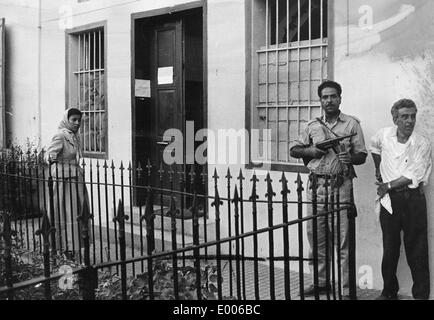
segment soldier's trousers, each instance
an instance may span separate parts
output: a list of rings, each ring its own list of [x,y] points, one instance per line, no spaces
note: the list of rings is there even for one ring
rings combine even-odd
[[[316,219],[317,223],[317,241],[318,263],[318,285],[323,288],[327,283],[327,270],[329,270],[329,279],[332,279],[332,250],[334,250],[335,272],[335,278],[337,282],[339,268],[341,272],[341,285],[343,290],[343,294],[348,294],[349,280],[349,255],[348,210],[345,209],[325,217],[319,217]],[[317,214],[319,215],[331,210],[332,202],[334,203],[334,209],[338,209],[338,199],[341,208],[348,207],[342,203],[349,203],[351,199],[352,179],[345,179],[340,187],[335,189],[333,193],[330,187],[324,188],[325,179],[318,177],[317,202]],[[310,247],[309,257],[312,259],[314,255],[313,249],[314,247],[314,220],[309,220],[307,226],[307,234]],[[309,183],[307,189],[307,196],[308,202],[312,202],[312,191]],[[307,204],[307,216],[313,216],[313,205]],[[312,276],[313,276],[313,263],[309,263]],[[328,195],[328,209],[326,206],[327,193]],[[327,265],[326,253],[327,253],[329,260]],[[330,248],[326,251],[327,244]]]

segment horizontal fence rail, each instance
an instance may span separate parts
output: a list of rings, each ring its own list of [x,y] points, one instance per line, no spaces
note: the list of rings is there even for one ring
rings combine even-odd
[[[337,176],[329,176],[324,184],[326,196],[320,199],[316,194],[319,178],[312,174],[308,186],[313,198],[307,201],[301,174],[291,183],[283,172],[278,180],[274,182],[270,173],[264,177],[252,172],[249,180],[241,170],[236,178],[228,169],[222,179],[215,168],[211,177],[202,166],[161,165],[157,168],[147,161],[145,165],[119,162],[91,160],[74,163],[50,163],[43,152],[35,151],[24,153],[18,149],[2,155],[0,159],[0,247],[3,266],[1,272],[0,299],[19,299],[24,291],[41,287],[41,296],[46,299],[62,297],[74,287],[79,291],[76,298],[92,300],[104,298],[105,287],[114,285],[118,299],[255,299],[288,300],[309,298],[304,289],[311,284],[319,288],[319,260],[325,260],[327,288],[322,295],[315,289],[313,299],[337,300],[343,298],[342,268],[349,269],[349,296],[356,299],[355,268],[355,218],[354,201],[341,202]],[[341,219],[348,219],[350,226],[349,266],[342,266],[340,239]],[[18,277],[18,266],[23,265],[22,255],[27,255],[27,264],[34,264],[36,254],[39,258],[39,273],[23,280]],[[324,235],[326,244],[325,257],[319,256],[319,245]],[[313,240],[307,243],[306,236],[308,228],[312,229]],[[73,263],[65,276],[64,263]],[[312,215],[306,215],[306,207],[312,208]],[[295,186],[292,197],[290,185]]]

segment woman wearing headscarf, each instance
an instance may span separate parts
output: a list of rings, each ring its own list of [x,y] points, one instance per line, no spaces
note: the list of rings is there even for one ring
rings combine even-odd
[[[56,229],[56,249],[71,255],[75,255],[79,250],[81,242],[81,231],[77,218],[85,202],[89,209],[88,195],[84,180],[83,170],[80,166],[80,160],[82,156],[82,151],[78,132],[81,124],[82,112],[75,108],[70,108],[65,111],[64,116],[58,127],[58,131],[52,138],[47,150],[46,154],[51,167],[51,172],[54,182],[53,188],[54,202],[54,214],[55,220],[53,225]]]

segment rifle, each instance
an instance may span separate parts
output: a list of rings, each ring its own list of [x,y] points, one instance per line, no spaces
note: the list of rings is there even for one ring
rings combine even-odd
[[[344,136],[326,140],[322,142],[315,144],[314,146],[319,149],[323,151],[327,151],[327,150],[331,149],[337,154],[339,154],[338,147],[340,147],[340,142],[346,139],[351,138],[357,135],[358,134],[352,134],[350,135]],[[304,164],[307,166],[310,161],[314,159],[306,156],[304,159],[303,157]],[[309,147],[312,145],[308,145],[305,147]]]

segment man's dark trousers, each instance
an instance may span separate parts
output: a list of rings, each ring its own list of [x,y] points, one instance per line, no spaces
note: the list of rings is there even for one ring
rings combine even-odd
[[[391,192],[390,195],[392,203],[393,214],[391,215],[387,210],[382,207],[380,216],[380,220],[383,236],[383,251],[382,272],[384,284],[383,295],[390,296],[396,296],[399,290],[399,286],[396,274],[400,254],[401,236],[401,229],[404,233],[404,245],[407,259],[411,272],[413,280],[412,294],[415,299],[428,299],[430,292],[427,231],[427,218],[426,199],[421,188],[415,189],[406,189],[399,192]]]

